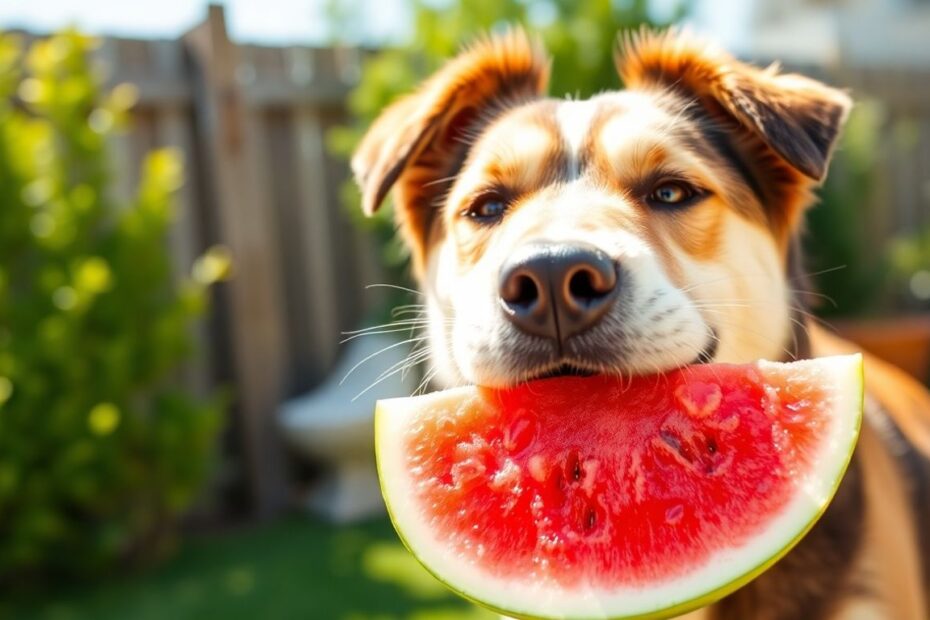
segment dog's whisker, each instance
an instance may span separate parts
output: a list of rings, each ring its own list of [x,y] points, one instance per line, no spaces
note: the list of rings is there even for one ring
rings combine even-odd
[[[384,373],[380,376],[367,387],[361,391],[353,397],[352,402],[353,402],[366,393],[384,381],[400,372],[404,372],[403,371],[405,367],[401,367],[393,370],[393,371]]]
[[[788,356],[792,358],[796,358],[796,354],[789,350],[779,343],[777,339],[766,333],[746,327],[746,326],[727,320],[727,316],[723,311],[711,308],[704,308],[705,311],[711,312],[720,315],[715,319],[714,324],[729,328],[735,337],[743,339],[748,335],[754,335],[771,344],[778,345],[781,350]],[[721,342],[720,337],[716,336],[718,343]]]
[[[423,379],[414,391],[413,395],[424,393],[430,382],[434,378],[438,371],[435,369],[431,369],[425,373]]]
[[[815,320],[819,320],[818,316],[811,312],[801,304],[793,300],[786,300],[775,297],[756,299],[743,297],[741,298],[714,298],[694,301],[692,302],[697,308],[704,305],[735,304],[743,304],[748,307],[761,305],[770,306],[781,305],[786,303],[789,308],[803,314],[808,318]]]
[[[413,330],[417,329],[417,326],[409,327],[404,326],[391,329],[386,329],[374,331],[367,331],[353,334],[339,341],[340,345],[355,339],[366,336],[372,336],[403,332],[410,332]]]
[[[844,269],[849,266],[845,264],[829,267],[815,272],[806,272],[802,275],[805,277],[814,277],[820,275],[837,271]],[[790,281],[802,276],[797,276],[792,278],[788,278]]]
[[[387,283],[372,283],[365,286],[365,290],[372,288],[379,288],[379,287],[395,289],[422,297],[426,297],[422,292],[406,287],[399,285]]]
[[[440,178],[424,183],[422,187],[430,187],[438,185],[452,181],[458,176],[456,175],[451,175],[444,177]]]
[[[371,326],[355,330],[344,331],[342,334],[347,336],[375,331],[383,329],[392,329],[396,327],[406,327],[420,325],[425,325],[429,323],[428,319],[412,318],[395,321],[379,325]]]
[[[693,302],[692,305],[696,308],[700,309],[711,308],[752,308],[760,305],[767,306],[772,306],[783,302],[778,302],[774,300],[755,300],[745,298],[729,300],[725,299],[717,300],[709,300],[701,302]],[[810,320],[823,323],[822,319],[799,304],[788,302],[787,307]]]
[[[422,310],[416,310],[413,309],[409,310],[403,310],[399,312],[395,313],[394,318],[400,320],[406,320],[410,319],[421,320],[428,320],[429,318],[426,311]]]
[[[409,364],[402,370],[401,375],[402,380],[406,378],[407,373],[411,371],[421,363],[429,359],[432,354],[432,350],[428,348],[411,355]]]
[[[813,290],[790,288],[788,290],[793,293],[808,296],[819,298],[824,300],[828,302],[835,308],[839,307],[837,303],[831,296]]]
[[[846,268],[846,265],[840,265],[813,272],[808,272],[784,279],[778,274],[774,274],[770,272],[759,272],[732,274],[700,281],[681,289],[682,293],[687,293],[701,287],[722,282],[766,278],[775,281],[785,281],[792,282],[798,279],[814,277],[842,269]],[[807,289],[788,288],[791,292],[807,294],[818,294]]]
[[[410,368],[414,367],[429,356],[430,350],[426,350],[415,353],[412,353],[402,360],[395,363],[376,377],[377,380],[394,371],[399,369],[402,381],[406,375],[405,374]]]
[[[403,312],[411,310],[415,310],[426,311],[428,305],[424,304],[411,303],[409,304],[404,304],[396,306],[392,310],[392,315],[399,312]]]
[[[383,372],[369,385],[353,397],[352,402],[386,380],[404,371],[411,362],[407,359],[405,359]],[[413,362],[414,366],[419,360],[417,362]]]
[[[394,370],[402,367],[406,368],[410,365],[415,364],[424,355],[429,353],[427,352],[422,351],[410,354],[403,359],[391,365],[375,378],[379,379]]]
[[[396,318],[407,315],[411,315],[416,318],[421,318],[426,316],[428,312],[427,310],[420,308],[399,308],[392,311],[392,318]]]
[[[342,385],[354,371],[364,363],[385,352],[400,346],[427,339],[427,336],[420,336],[422,337],[412,338],[389,345],[369,355],[353,366],[346,374],[338,385]]]

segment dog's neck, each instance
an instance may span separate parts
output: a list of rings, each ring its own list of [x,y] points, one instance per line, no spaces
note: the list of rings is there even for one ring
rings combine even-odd
[[[715,605],[709,616],[712,620],[743,620],[747,618],[764,618],[774,620],[794,620],[798,618],[820,620],[829,616],[836,592],[848,587],[849,576],[863,536],[865,502],[859,450],[857,451],[833,500],[823,516],[803,540],[776,565],[748,584]],[[792,329],[786,349],[786,361],[811,358],[813,354],[808,328],[812,286],[804,268],[799,238],[791,242],[787,259],[787,273],[791,288],[791,307]]]

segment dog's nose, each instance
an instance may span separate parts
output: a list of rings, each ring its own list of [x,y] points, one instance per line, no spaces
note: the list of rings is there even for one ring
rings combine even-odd
[[[560,342],[594,325],[609,309],[618,293],[618,271],[614,262],[607,254],[590,245],[582,243],[532,243],[516,251],[502,268],[499,281],[499,296],[506,316],[522,331]]]

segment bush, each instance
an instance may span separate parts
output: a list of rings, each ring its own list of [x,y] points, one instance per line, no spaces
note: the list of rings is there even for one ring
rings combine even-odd
[[[913,312],[930,311],[930,227],[925,227],[924,230],[894,239],[889,250],[891,269],[891,285],[892,291],[901,307]]]
[[[172,375],[191,350],[190,321],[204,310],[206,281],[176,283],[166,251],[174,192],[182,182],[181,163],[174,152],[163,150],[148,155],[136,197],[120,201],[110,190],[106,146],[108,135],[125,120],[135,92],[126,85],[102,95],[88,56],[93,41],[71,31],[34,44],[26,54],[14,37],[0,35],[0,533],[0,581],[26,577],[89,575],[109,568],[119,561],[141,558],[162,547],[172,519],[188,506],[205,476],[221,412],[216,399],[203,401],[172,387]]]

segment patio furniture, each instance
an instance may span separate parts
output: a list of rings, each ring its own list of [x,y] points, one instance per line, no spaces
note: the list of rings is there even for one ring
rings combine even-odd
[[[309,493],[306,502],[309,509],[335,522],[355,521],[384,512],[374,461],[373,446],[373,417],[376,400],[385,398],[410,395],[416,388],[419,378],[414,371],[381,375],[392,368],[401,368],[410,351],[410,345],[388,335],[372,335],[355,338],[348,343],[340,360],[325,382],[314,391],[283,403],[278,412],[278,422],[287,441],[304,456],[323,465],[325,469],[324,477]]]

